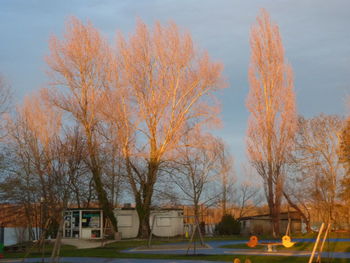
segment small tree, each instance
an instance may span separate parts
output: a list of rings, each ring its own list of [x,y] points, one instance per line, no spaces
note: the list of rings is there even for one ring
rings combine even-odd
[[[182,200],[192,205],[193,205],[195,219],[199,221],[201,204],[208,206],[220,203],[222,195],[222,190],[220,186],[221,182],[221,173],[222,169],[217,169],[221,164],[221,147],[217,147],[218,139],[210,135],[203,135],[196,133],[191,135],[189,134],[182,139],[187,146],[178,150],[178,153],[170,165],[170,177],[171,183],[177,187],[180,193]]]

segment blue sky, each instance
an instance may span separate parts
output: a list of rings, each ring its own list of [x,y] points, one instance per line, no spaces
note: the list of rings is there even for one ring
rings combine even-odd
[[[219,95],[222,102],[222,110],[223,128],[217,132],[229,145],[236,159],[236,169],[246,160],[244,139],[248,114],[245,107],[245,101],[248,90],[247,73],[249,58],[249,31],[261,7],[267,9],[273,20],[279,24],[287,57],[294,70],[298,112],[308,118],[320,113],[345,115],[346,111],[345,99],[350,92],[350,0],[259,0],[240,1],[232,0],[76,0],[21,0],[0,0],[0,71],[14,88],[17,101],[21,101],[25,95],[45,85],[46,80],[44,56],[48,53],[48,40],[51,34],[60,35],[64,28],[64,20],[72,14],[85,21],[88,19],[112,41],[118,30],[126,34],[133,30],[138,17],[148,24],[158,20],[162,22],[174,21],[182,28],[191,32],[195,41],[200,48],[208,50],[213,59],[220,61],[225,65],[224,74],[230,86]]]

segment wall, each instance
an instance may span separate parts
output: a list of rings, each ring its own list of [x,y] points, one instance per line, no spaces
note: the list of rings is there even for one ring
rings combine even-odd
[[[4,245],[7,246],[14,245],[21,242],[28,241],[29,239],[29,233],[27,228],[19,227],[5,227],[4,238]],[[33,229],[34,233],[36,233],[36,229]]]
[[[121,232],[121,236],[123,239],[126,238],[133,238],[137,237],[139,225],[139,219],[136,210],[125,210],[115,209],[114,212],[118,222],[118,231]]]
[[[152,211],[151,213],[150,220],[150,224],[151,228],[154,221],[153,231],[154,236],[162,237],[172,237],[185,234],[184,233],[184,219],[182,215],[182,211],[172,210],[174,211]],[[155,221],[154,219],[155,216]]]

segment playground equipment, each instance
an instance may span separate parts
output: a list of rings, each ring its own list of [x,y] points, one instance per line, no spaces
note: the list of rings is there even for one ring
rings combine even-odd
[[[329,232],[330,230],[331,224],[329,223],[324,233],[323,233],[325,224],[323,223],[322,222],[316,241],[309,259],[309,262],[307,263],[312,263],[317,249],[322,235],[323,234],[323,239],[320,247],[316,254],[318,254],[316,262],[321,262],[321,256],[324,246],[326,240]]]
[[[199,219],[195,216],[185,216],[181,215],[177,216],[171,216],[161,214],[157,215],[154,215],[153,218],[151,225],[151,232],[148,241],[148,248],[151,248],[152,240],[152,238],[154,234],[154,229],[158,218],[165,219],[179,219],[184,220],[185,218],[189,219],[191,218],[193,219],[191,232],[188,227],[188,226],[184,229],[183,233],[185,238],[188,239],[188,243],[187,250],[186,254],[189,254],[190,250],[193,249],[193,253],[196,254],[197,245],[196,243],[196,239],[198,239],[200,244],[201,249],[202,248],[206,247],[205,246],[203,238],[199,224]]]
[[[291,238],[287,235],[286,235],[282,237],[282,243],[284,247],[289,248],[293,246],[294,246],[295,242],[291,242]]]
[[[254,248],[255,247],[258,245],[258,238],[255,236],[251,236],[249,241],[247,243],[248,247]]]
[[[235,258],[233,261],[233,263],[241,263],[241,260],[239,258]],[[244,263],[252,263],[250,259],[245,259]]]
[[[282,245],[287,248],[288,248],[292,247],[295,243],[296,242],[291,242],[291,238],[287,235],[285,235],[284,237],[283,235],[281,242],[265,242],[263,243],[258,241],[258,238],[255,236],[251,236],[249,241],[247,242],[247,246],[253,248],[259,245],[267,246],[267,250],[268,252],[272,252],[274,251],[274,247]]]
[[[268,252],[272,252],[274,251],[274,247],[281,245],[282,245],[287,248],[293,247],[296,242],[291,242],[290,234],[291,234],[290,228],[291,222],[291,220],[289,216],[288,217],[288,223],[285,235],[282,238],[281,242],[269,242],[259,243],[258,238],[255,236],[251,236],[249,241],[247,242],[247,246],[253,248],[257,246],[258,245],[263,245],[267,246],[267,250]]]

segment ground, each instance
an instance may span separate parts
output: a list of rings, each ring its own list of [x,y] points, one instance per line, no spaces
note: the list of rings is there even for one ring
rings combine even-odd
[[[154,250],[145,249],[141,250],[135,250],[136,246],[145,248],[147,241],[138,240],[120,241],[107,244],[103,247],[95,248],[81,248],[79,249],[72,244],[63,246],[61,253],[62,258],[61,262],[67,262],[76,263],[80,262],[89,263],[137,263],[144,262],[175,263],[179,262],[183,263],[198,262],[232,262],[234,258],[240,258],[243,263],[248,257],[252,262],[267,263],[272,263],[307,262],[314,240],[314,236],[305,236],[301,239],[292,239],[298,242],[293,248],[288,249],[278,248],[278,252],[267,253],[263,247],[250,249],[245,245],[247,239],[237,238],[232,238],[206,239],[206,243],[211,247],[209,248],[196,249],[197,255],[193,255],[193,249],[190,250],[189,256],[186,256],[186,249],[188,243],[183,240],[157,240],[153,242]],[[332,258],[331,262],[338,263],[350,262],[350,235],[339,237],[333,235],[330,240],[326,242],[325,251],[330,251],[323,253],[323,258],[327,257]],[[24,258],[24,253],[5,253],[6,260],[0,260],[0,262],[21,262],[14,258]],[[41,262],[41,254],[38,250],[34,249],[30,255],[24,262]],[[47,246],[44,256],[49,257],[51,246]],[[89,241],[85,244],[91,245]]]

